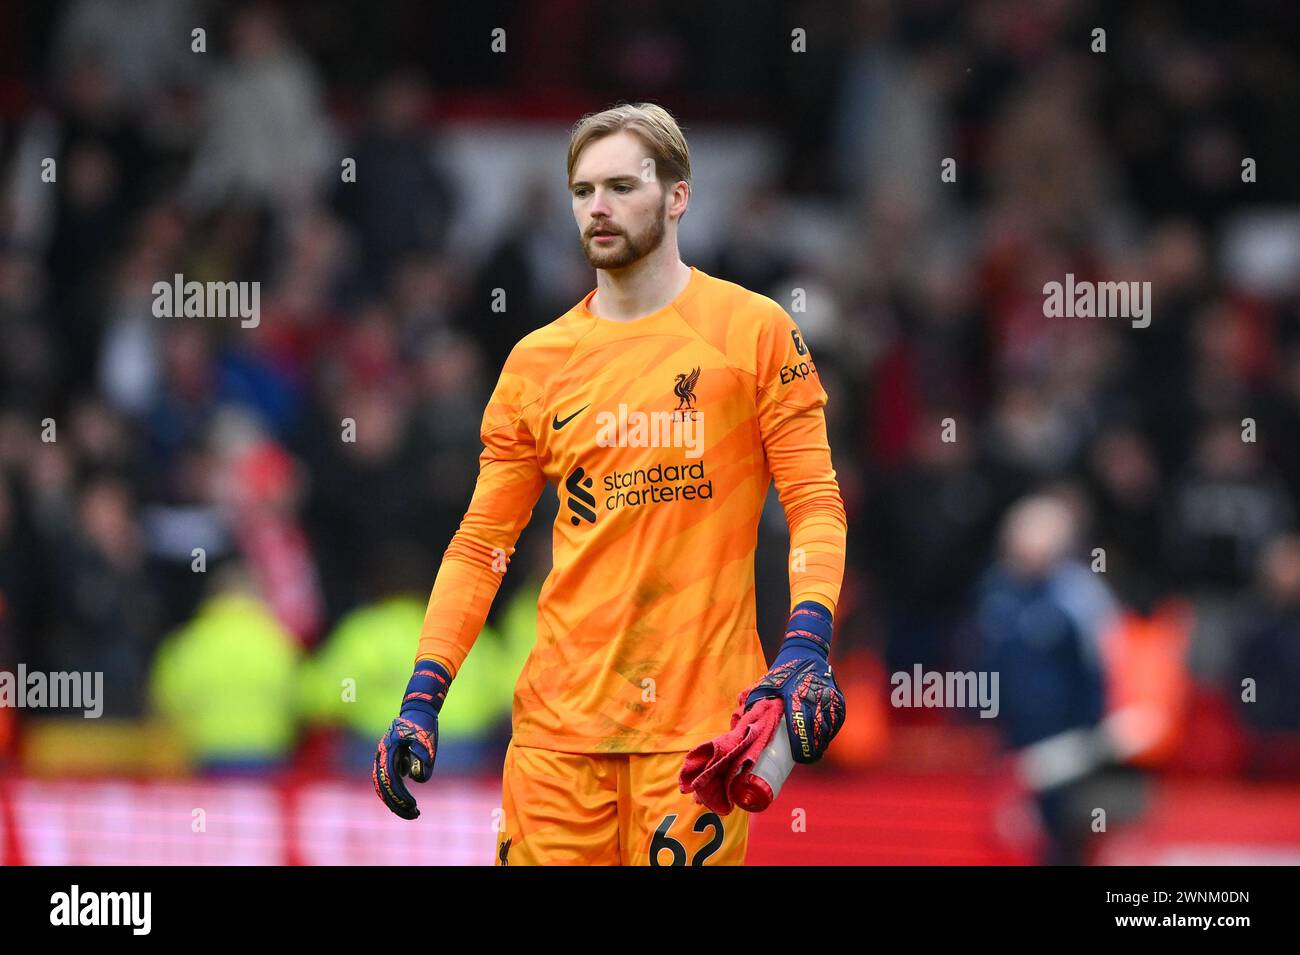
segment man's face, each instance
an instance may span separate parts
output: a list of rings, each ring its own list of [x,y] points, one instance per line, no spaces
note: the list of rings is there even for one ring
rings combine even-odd
[[[580,230],[584,253],[591,267],[606,270],[622,269],[638,261],[661,245],[666,233],[668,204],[672,195],[658,182],[652,160],[647,154],[644,144],[634,134],[624,131],[594,141],[583,150],[575,166],[570,188],[574,214]]]

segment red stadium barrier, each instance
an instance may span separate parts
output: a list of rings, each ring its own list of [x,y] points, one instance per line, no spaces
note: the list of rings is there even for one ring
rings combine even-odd
[[[449,779],[444,787],[421,794],[422,818],[414,825],[395,818],[376,799],[367,781],[215,781],[61,780],[0,778],[0,850],[6,865],[487,865],[493,861],[500,792],[499,779]],[[792,778],[770,810],[751,818],[749,865],[900,864],[956,865],[1032,863],[1038,836],[1032,810],[1011,785],[987,774],[926,775],[885,773],[865,776]],[[1269,863],[1300,860],[1300,786],[1170,780],[1157,784],[1145,817],[1110,836],[1095,858],[1103,864],[1221,861]]]

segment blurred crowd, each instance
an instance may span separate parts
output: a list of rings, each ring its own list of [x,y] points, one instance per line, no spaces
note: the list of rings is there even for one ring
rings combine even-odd
[[[52,6],[35,25],[1,6],[9,58],[0,130],[0,663],[105,673],[105,716],[130,720],[165,713],[204,764],[259,767],[287,759],[307,725],[340,725],[355,738],[348,765],[360,765],[401,698],[428,589],[475,484],[482,407],[513,342],[572,307],[594,284],[576,243],[548,226],[536,188],[563,190],[563,160],[518,198],[518,214],[472,256],[450,239],[467,200],[446,162],[447,105],[487,101],[574,114],[624,99],[660,100],[690,128],[737,123],[772,132],[774,171],[749,189],[719,242],[689,262],[795,307],[830,398],[827,422],[851,532],[836,644],[847,675],[973,666],[992,655],[1006,676],[1009,745],[1020,747],[1100,719],[1122,673],[1096,650],[1111,633],[1151,685],[1174,686],[1183,722],[1193,706],[1256,738],[1300,732],[1300,271],[1283,215],[1296,230],[1299,66],[1280,26],[1298,15],[1280,2],[1192,14],[1176,3],[882,2],[717,4],[584,2],[476,5],[473,27],[508,26],[510,67],[440,57],[437,15],[405,2],[359,22],[340,3],[213,6],[188,0],[84,0]],[[545,494],[449,707],[448,753],[465,743],[464,766],[488,766],[507,734],[511,686],[528,648],[555,503]],[[1153,321],[1043,317],[1043,285],[1066,277],[1151,282]],[[261,321],[155,318],[153,283],[186,280],[261,282]],[[784,518],[773,500],[760,537],[759,626],[770,653],[788,611]],[[1029,500],[1048,529],[1042,546],[1016,506]],[[353,157],[364,174],[342,182],[338,157]],[[191,29],[207,23],[206,54],[192,53]],[[807,30],[808,53],[790,53],[792,28]],[[493,289],[506,289],[509,309],[491,311]],[[584,25],[559,38],[551,17]],[[1141,654],[1153,639],[1174,654]]]

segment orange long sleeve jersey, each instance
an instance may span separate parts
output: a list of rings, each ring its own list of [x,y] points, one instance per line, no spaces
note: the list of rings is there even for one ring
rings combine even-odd
[[[516,684],[512,719],[515,744],[576,752],[664,752],[684,750],[728,730],[737,695],[768,670],[756,626],[754,563],[758,525],[768,489],[774,479],[790,530],[790,607],[808,598],[835,610],[844,571],[846,516],[832,464],[822,408],[828,399],[798,328],[777,302],[694,268],[687,287],[668,307],[633,321],[602,320],[588,309],[594,290],[565,315],[524,337],[510,353],[482,419],[480,473],[468,510],[443,557],[426,611],[416,659],[439,658],[454,674],[480,632],[520,534],[548,481],[561,499],[553,531],[553,567],[540,593],[536,644]]]

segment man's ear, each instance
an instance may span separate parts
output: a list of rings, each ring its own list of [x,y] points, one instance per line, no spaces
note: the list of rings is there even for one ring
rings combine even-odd
[[[670,204],[674,201],[676,190],[678,185],[686,186],[685,203],[680,213],[678,213],[675,221],[680,221],[684,216],[689,204],[690,187],[688,182],[684,180],[680,180],[668,192],[668,203]]]

